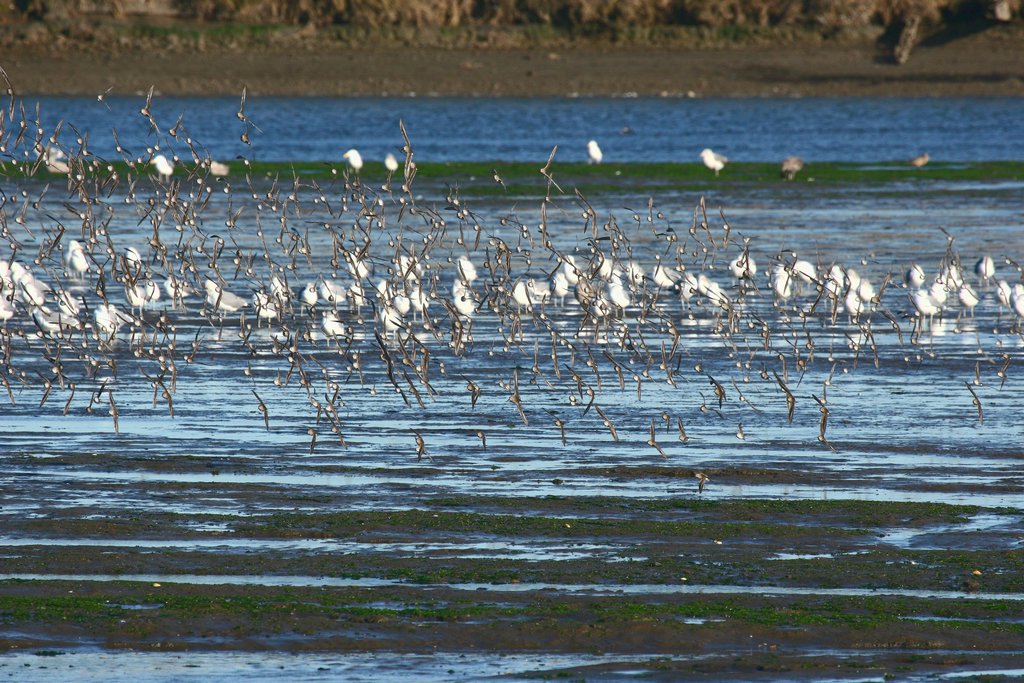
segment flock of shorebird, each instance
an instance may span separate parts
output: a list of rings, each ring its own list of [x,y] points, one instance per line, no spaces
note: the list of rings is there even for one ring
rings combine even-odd
[[[723,155],[715,152],[709,148],[704,148],[699,155],[705,167],[714,172],[716,178],[725,167],[729,160]],[[797,174],[804,169],[804,162],[799,156],[789,156],[783,160],[780,170],[780,175],[787,180],[793,181]],[[588,164],[599,164],[603,162],[604,154],[596,140],[590,140],[587,145]],[[925,166],[931,159],[926,152],[909,160],[909,164],[918,168]]]
[[[312,452],[323,424],[344,444],[342,417],[346,382],[372,390],[381,382],[411,405],[440,397],[438,374],[465,387],[470,407],[495,390],[528,425],[532,414],[521,381],[564,398],[563,410],[543,409],[566,443],[566,422],[595,414],[615,441],[620,438],[601,391],[603,374],[621,387],[692,382],[695,375],[715,396],[699,406],[718,415],[726,402],[750,403],[740,384],[760,381],[777,388],[791,423],[797,398],[793,386],[820,355],[833,370],[840,354],[878,358],[885,332],[899,344],[922,345],[940,318],[967,319],[985,302],[1010,318],[1008,332],[1019,335],[1024,308],[1021,268],[1012,260],[1013,278],[997,279],[995,259],[982,255],[970,269],[950,242],[943,259],[928,270],[917,264],[873,282],[846,265],[814,263],[788,251],[767,257],[752,252],[750,239],[734,234],[723,212],[710,217],[702,199],[685,231],[665,227],[669,221],[652,203],[622,226],[612,216],[602,219],[584,196],[559,194],[550,159],[540,172],[548,192],[530,225],[509,213],[491,226],[450,187],[441,202],[425,204],[412,193],[417,164],[404,128],[403,161],[389,154],[383,186],[361,177],[362,156],[353,148],[341,156],[348,163],[328,186],[298,177],[258,179],[246,167],[233,175],[189,143],[195,163],[183,177],[156,144],[139,158],[119,149],[130,169],[124,177],[83,148],[57,151],[39,128],[33,142],[42,163],[66,166],[66,199],[48,200],[49,184],[28,177],[0,203],[0,232],[12,250],[0,263],[0,377],[13,403],[18,385],[43,387],[43,404],[54,390],[66,392],[65,414],[75,406],[75,387],[85,388],[86,411],[102,407],[117,421],[118,366],[134,365],[172,415],[179,370],[200,358],[204,340],[236,340],[246,378],[254,377],[253,363],[268,356],[285,365],[273,384],[297,383],[306,392],[316,420],[308,429]],[[551,234],[561,197],[579,217],[573,241]],[[474,353],[513,358],[495,377],[470,377]],[[664,457],[655,423],[662,420],[684,443],[688,439],[682,418],[651,418],[648,445]],[[812,404],[821,416],[819,440],[829,448],[827,379]],[[993,350],[985,359],[1004,377],[1011,355]],[[251,392],[268,430],[272,410],[253,382]],[[708,168],[719,171],[726,160],[705,149]],[[722,366],[740,370],[741,381],[722,379]],[[415,430],[417,454],[426,455],[426,440]],[[0,142],[13,144],[9,117]],[[829,339],[827,352],[816,352],[814,339]],[[589,155],[599,163],[601,150],[592,142]],[[114,240],[124,230],[132,247]]]

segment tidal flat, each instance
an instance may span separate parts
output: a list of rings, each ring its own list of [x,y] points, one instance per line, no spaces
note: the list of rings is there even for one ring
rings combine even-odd
[[[114,161],[70,149],[71,175],[44,172],[42,163],[4,160],[4,215],[11,315],[1,328],[0,463],[0,676],[36,681],[72,670],[76,679],[271,680],[285,671],[297,679],[577,678],[906,679],[1014,672],[1021,662],[1024,488],[1019,410],[1022,328],[1015,287],[1023,282],[1019,197],[1024,168],[1018,161],[810,162],[792,183],[781,179],[776,163],[732,162],[717,176],[697,163],[455,162],[414,162],[414,144],[390,179],[378,163],[228,161],[228,175],[213,177],[203,159],[161,179],[128,154]],[[537,293],[567,272],[593,284],[593,292]],[[185,283],[158,299],[137,296],[136,285]],[[422,310],[392,313],[417,290]],[[70,239],[88,256],[76,273]],[[238,297],[236,311],[223,307],[225,291]],[[121,313],[101,325],[99,307]]]
[[[607,678],[642,670],[644,678],[701,677],[717,674],[758,678],[858,678],[1021,666],[1018,644],[1024,632],[1020,509],[930,503],[800,500],[716,500],[687,493],[656,500],[547,495],[534,497],[464,496],[408,498],[391,510],[336,511],[350,506],[344,491],[303,495],[275,487],[222,484],[138,485],[136,495],[198,499],[213,495],[235,499],[239,512],[195,514],[80,506],[17,521],[8,515],[0,545],[5,573],[0,581],[0,616],[5,650],[38,654],[32,666],[47,666],[47,652],[74,666],[75,652],[248,652],[287,651],[307,660],[356,653],[448,653],[451,658],[480,658],[476,676],[485,670],[486,653],[540,656],[540,661],[516,676]],[[667,468],[659,473],[667,487],[693,488],[687,472]],[[93,458],[90,466],[110,471],[126,466],[119,458]],[[651,474],[639,469],[614,473],[624,478]],[[714,479],[762,475],[712,472]]]

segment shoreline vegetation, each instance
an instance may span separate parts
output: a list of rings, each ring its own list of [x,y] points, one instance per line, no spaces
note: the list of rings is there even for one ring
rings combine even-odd
[[[737,0],[728,4],[706,0],[431,0],[354,3],[309,0],[291,3],[268,0],[121,0],[107,4],[82,0],[20,0],[0,9],[1,65],[19,94],[138,94],[153,86],[163,95],[239,94],[299,96],[456,95],[485,96],[926,96],[1024,95],[1024,76],[1017,67],[1024,59],[1024,21],[1019,0]]]
[[[353,29],[367,33],[392,32],[402,40],[418,46],[424,29],[463,29],[477,29],[476,40],[501,40],[503,31],[516,37],[515,29],[523,29],[514,45],[497,43],[495,47],[521,46],[522,38],[536,44],[560,35],[588,39],[638,40],[647,43],[660,37],[671,38],[679,29],[708,28],[726,40],[742,39],[764,29],[816,30],[825,36],[882,31],[894,49],[903,41],[910,49],[923,35],[939,32],[955,35],[978,30],[986,24],[1010,22],[1021,15],[1021,0],[731,0],[523,0],[373,0],[365,3],[328,0],[115,0],[103,3],[92,0],[19,0],[0,10],[0,21],[9,24],[38,23],[87,33],[114,24],[143,26],[158,32],[182,22],[219,27],[223,35],[265,32],[275,27],[298,26],[313,34],[316,30]]]

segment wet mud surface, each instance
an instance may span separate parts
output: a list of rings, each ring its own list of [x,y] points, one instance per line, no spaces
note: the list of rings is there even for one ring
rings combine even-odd
[[[1015,26],[995,26],[981,32],[918,47],[908,65],[896,66],[878,44],[800,43],[727,48],[649,47],[585,44],[534,48],[484,49],[318,44],[293,38],[294,45],[244,50],[174,48],[154,46],[129,52],[118,51],[115,45],[91,44],[85,49],[50,50],[12,46],[1,63],[20,92],[36,94],[140,94],[154,86],[160,95],[238,95],[244,86],[251,95],[323,96],[437,95],[538,97],[639,95],[644,96],[963,96],[1024,95],[1021,29]]]
[[[1024,622],[1022,511],[926,503],[700,499],[689,492],[661,500],[581,497],[412,496],[390,510],[354,510],[345,492],[304,495],[275,487],[234,484],[179,485],[124,482],[119,495],[181,501],[232,500],[232,510],[196,514],[90,506],[42,506],[32,516],[7,515],[0,543],[0,647],[19,652],[133,651],[287,651],[295,653],[454,653],[471,659],[484,653],[570,655],[564,667],[537,666],[532,673],[601,679],[639,670],[648,678],[702,677],[720,674],[758,679],[872,676],[1019,667]],[[690,487],[688,471],[616,471],[627,482],[638,476],[660,475],[668,486]],[[141,469],[119,458],[91,458],[90,467],[107,472]],[[84,497],[101,495],[86,483],[76,489]],[[588,663],[579,653],[603,653],[600,662]],[[720,472],[721,478],[742,478],[745,474]],[[176,471],[172,463],[159,463],[159,470]]]

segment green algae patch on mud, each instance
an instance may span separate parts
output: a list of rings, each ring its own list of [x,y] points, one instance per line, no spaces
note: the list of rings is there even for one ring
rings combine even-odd
[[[322,514],[277,513],[254,519],[240,520],[234,523],[237,531],[249,534],[314,537],[347,537],[375,532],[399,531],[403,533],[424,532],[475,533],[518,537],[531,536],[566,538],[583,537],[648,537],[669,538],[692,537],[706,538],[773,537],[801,537],[807,531],[799,526],[755,521],[751,522],[653,520],[637,518],[613,518],[574,516],[557,517],[422,510],[388,512],[365,511]],[[861,535],[863,531],[836,527],[828,531],[838,536]]]
[[[567,596],[540,592],[471,594],[438,588],[427,598],[414,588],[283,588],[114,582],[85,585],[73,582],[4,582],[0,582],[0,627],[21,633],[49,645],[75,642],[91,633],[112,647],[249,649],[286,644],[296,635],[302,636],[302,650],[372,650],[384,644],[398,652],[430,651],[444,643],[457,643],[464,648],[495,648],[515,652],[649,652],[653,643],[665,653],[748,644],[751,635],[781,647],[818,645],[868,651],[912,648],[924,653],[944,646],[996,651],[1013,647],[1024,632],[1021,622],[1008,619],[1014,607],[1003,601],[920,600],[887,596],[850,598],[698,595],[643,598],[636,596]]]
[[[157,552],[99,545],[76,548],[22,545],[18,557],[7,560],[7,571],[25,574],[47,572],[73,558],[75,571],[101,575],[187,576],[201,571],[205,576],[316,576],[351,579],[381,579],[435,587],[450,584],[483,584],[495,586],[526,584],[620,587],[659,585],[701,586],[746,585],[754,592],[770,588],[892,590],[928,590],[964,592],[1024,593],[1020,560],[1010,551],[979,550],[954,552],[889,549],[838,551],[832,546],[830,555],[779,559],[778,553],[792,554],[795,549],[788,545],[743,543],[714,543],[708,541],[686,544],[661,543],[645,545],[635,557],[628,548],[595,555],[581,553],[564,558],[501,556],[485,558],[447,553],[373,552],[366,553],[252,549],[225,550],[214,547],[206,551],[167,548]]]
[[[517,163],[484,163],[456,162],[418,165],[416,178],[444,182],[458,192],[470,196],[546,196],[579,192],[585,196],[602,196],[634,192],[639,188],[647,191],[672,190],[711,191],[734,185],[763,185],[777,187],[779,191],[798,192],[801,185],[809,183],[839,186],[850,184],[880,188],[898,184],[900,191],[919,192],[946,182],[974,182],[1019,181],[1024,179],[1024,163],[1013,161],[938,163],[919,169],[902,162],[860,163],[838,162],[809,163],[795,181],[786,182],[780,176],[778,163],[740,162],[730,163],[717,177],[699,163],[657,163],[639,162],[593,165],[578,163],[553,163],[550,169],[551,180],[540,173],[541,164]]]
[[[693,513],[703,520],[720,519],[736,522],[759,521],[795,523],[799,522],[845,524],[861,528],[876,528],[896,525],[917,526],[929,524],[964,523],[973,516],[985,511],[1015,515],[1020,515],[1015,509],[988,509],[977,506],[938,503],[894,501],[741,499],[719,500],[703,498],[649,499],[629,499],[597,497],[544,496],[531,498],[490,496],[481,498],[470,496],[446,496],[426,500],[427,505],[442,509],[465,507],[477,510],[484,509],[527,508],[535,514],[552,514],[571,511],[579,515],[596,514],[638,515],[676,512]],[[674,468],[667,468],[664,476],[690,479],[690,470],[681,473]],[[628,474],[653,474],[645,470]],[[624,473],[620,467],[615,473]]]
[[[1024,180],[1024,161],[934,162],[923,168],[915,168],[904,162],[882,161],[875,163],[831,162],[809,162],[795,181],[787,182],[780,177],[779,163],[732,161],[717,177],[700,163],[638,162],[592,165],[576,162],[554,162],[548,171],[553,181],[541,174],[542,162],[440,162],[416,161],[414,180],[450,187],[453,193],[464,192],[473,195],[571,194],[575,188],[587,194],[622,191],[638,187],[685,187],[693,189],[711,189],[738,183],[774,184],[782,189],[808,183],[884,185],[890,183],[912,183],[912,188],[919,189],[935,182],[983,182]],[[336,161],[228,161],[229,174],[222,178],[209,178],[210,182],[223,183],[239,182],[250,176],[252,180],[291,181],[360,181],[369,189],[375,190],[390,177],[382,162],[366,162],[359,172],[354,172],[340,159]],[[120,177],[151,174],[148,164],[97,159],[95,165],[89,160],[83,168],[84,175],[105,179],[115,173]],[[8,164],[0,165],[0,177],[52,179],[64,177],[32,164]],[[181,180],[208,176],[208,170],[193,164],[180,163],[172,179]],[[405,178],[401,168],[391,177],[393,190],[400,190]]]

